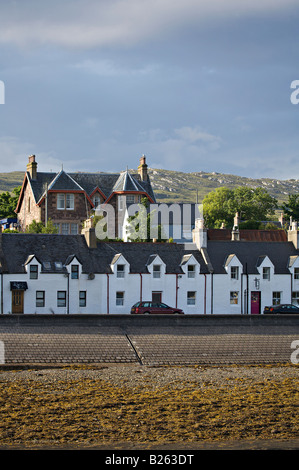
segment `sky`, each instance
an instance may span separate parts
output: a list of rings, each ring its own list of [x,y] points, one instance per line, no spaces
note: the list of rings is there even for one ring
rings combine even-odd
[[[278,179],[299,178],[299,104],[292,97],[297,90],[290,87],[299,77],[299,0],[63,0],[0,0],[0,172],[24,171],[30,154],[35,154],[39,171],[58,171],[63,167],[67,171],[117,172],[138,166],[140,157],[145,154],[149,167],[188,172],[217,172],[257,178],[266,177]]]

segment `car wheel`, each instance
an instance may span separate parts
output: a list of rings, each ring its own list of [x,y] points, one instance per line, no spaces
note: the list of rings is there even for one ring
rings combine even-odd
[[[151,313],[147,311],[148,312],[144,312],[145,315],[149,315]]]
[[[174,312],[175,315],[179,315],[179,312]]]

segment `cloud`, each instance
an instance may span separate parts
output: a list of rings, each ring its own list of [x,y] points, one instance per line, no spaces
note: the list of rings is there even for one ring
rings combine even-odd
[[[241,1],[239,0],[208,0],[184,0],[126,0],[72,0],[45,2],[37,0],[16,0],[1,5],[1,19],[0,42],[10,44],[17,44],[18,46],[46,44],[55,44],[61,46],[86,48],[99,46],[128,45],[136,44],[149,38],[160,37],[182,27],[203,24],[208,20],[237,18],[246,15],[267,14],[276,13],[297,6],[297,0],[262,0]]]

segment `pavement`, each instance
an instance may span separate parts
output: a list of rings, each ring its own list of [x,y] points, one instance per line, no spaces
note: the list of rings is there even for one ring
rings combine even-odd
[[[292,362],[291,358],[296,358],[294,346],[299,339],[299,321],[282,322],[272,321],[247,323],[235,321],[226,323],[215,320],[193,322],[181,320],[177,322],[157,320],[148,320],[143,324],[139,322],[117,320],[84,322],[84,318],[73,321],[57,321],[37,318],[36,321],[0,321],[0,365],[7,367],[19,365],[42,364],[40,365],[119,363],[137,363],[147,365],[230,364],[279,363]]]

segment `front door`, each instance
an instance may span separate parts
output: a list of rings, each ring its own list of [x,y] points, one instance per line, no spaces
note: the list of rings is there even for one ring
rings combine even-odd
[[[153,290],[152,295],[152,302],[156,303],[160,303],[162,300],[162,292],[154,292]]]
[[[23,314],[24,312],[24,290],[12,290],[12,313],[19,314]]]
[[[251,314],[260,314],[261,295],[260,291],[253,291],[255,292],[251,292]]]

